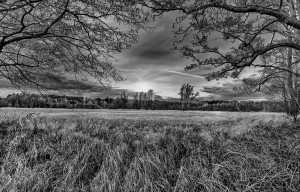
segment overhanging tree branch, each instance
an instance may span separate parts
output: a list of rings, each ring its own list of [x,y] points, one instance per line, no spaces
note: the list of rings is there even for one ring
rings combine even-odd
[[[13,0],[0,3],[0,67],[1,75],[9,79],[12,83],[23,87],[27,85],[35,87],[40,86],[49,87],[51,84],[51,79],[43,78],[41,74],[45,73],[54,74],[67,74],[68,78],[72,76],[78,80],[85,80],[87,75],[95,78],[101,83],[105,84],[111,80],[118,81],[123,79],[118,70],[113,67],[111,62],[113,53],[118,52],[128,48],[137,41],[137,34],[139,29],[146,29],[145,25],[146,15],[141,7],[135,3],[128,3],[121,0],[93,1],[75,0]]]
[[[176,45],[175,49],[179,50],[184,56],[192,59],[198,63],[189,65],[185,68],[189,70],[201,67],[203,65],[211,65],[219,67],[217,71],[209,75],[208,79],[217,79],[229,76],[237,78],[242,71],[247,67],[254,66],[254,62],[260,62],[261,56],[266,55],[271,51],[283,48],[291,48],[294,50],[300,50],[300,43],[299,39],[300,29],[299,10],[299,3],[298,1],[291,6],[289,0],[263,1],[207,0],[197,1],[188,0],[178,1],[166,1],[151,0],[142,2],[142,4],[158,13],[163,13],[173,11],[181,13],[177,22],[175,20],[175,35],[182,39]],[[226,49],[226,54],[224,50],[220,51],[218,45],[214,47],[210,45],[212,41],[216,36],[221,38],[230,48]],[[214,54],[211,58],[203,60],[202,57],[212,53]],[[286,38],[291,38],[292,40],[286,41]],[[221,33],[216,35],[216,31]]]

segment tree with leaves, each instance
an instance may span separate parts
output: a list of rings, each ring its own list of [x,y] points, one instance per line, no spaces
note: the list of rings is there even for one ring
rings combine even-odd
[[[195,93],[194,92],[194,86],[193,86],[189,84],[183,84],[181,88],[180,87],[180,92],[178,93],[180,96],[181,106],[182,110],[186,110],[189,109],[190,105],[190,102],[194,100],[198,95],[199,97],[199,92]]]
[[[61,83],[58,78],[62,75],[72,75],[78,81],[86,80],[86,76],[91,76],[97,79],[100,83],[104,83],[108,80],[112,80],[119,81],[123,79],[116,68],[111,64],[112,54],[123,50],[129,48],[132,43],[136,42],[138,35],[138,29],[144,28],[145,15],[141,6],[134,3],[134,1],[116,0],[96,1],[74,0],[6,0],[0,2],[0,75],[8,79],[14,85],[22,89],[31,88],[59,89]]]
[[[147,91],[147,102],[146,106],[147,104],[146,108],[148,109],[152,109],[153,106],[154,96],[155,95],[154,90],[150,89]]]
[[[133,108],[136,109],[140,109],[139,100],[139,92],[135,92],[137,93],[133,93]]]
[[[126,92],[122,92],[120,95],[121,103],[121,107],[122,109],[126,109],[128,106],[128,95],[127,97]]]

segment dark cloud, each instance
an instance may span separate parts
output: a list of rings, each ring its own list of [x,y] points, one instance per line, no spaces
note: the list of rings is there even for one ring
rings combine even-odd
[[[241,81],[237,80],[232,83],[225,83],[220,86],[221,85],[215,86],[204,86],[202,90],[201,91],[206,93],[211,94],[210,98],[224,100],[241,100],[260,99],[265,99],[265,95],[263,93],[259,92],[251,94],[248,94],[242,91],[236,91],[232,89],[236,86],[239,86],[241,83]]]
[[[87,82],[71,79],[68,77],[61,74],[47,73],[37,73],[39,74],[34,74],[35,80],[35,81],[40,83],[46,87],[50,91],[70,91],[91,92],[97,92],[101,91],[108,90],[108,88],[104,86],[100,86],[94,83],[93,83],[86,81]],[[4,78],[0,78],[0,89],[16,89],[8,80]]]
[[[128,56],[143,60],[153,60],[168,59],[173,55],[177,53],[173,50],[171,50],[172,46],[172,40],[167,36],[168,32],[163,29],[162,31],[156,33],[156,32],[153,33],[148,35],[147,38],[143,39],[139,44],[131,49],[128,55]]]
[[[115,87],[101,85],[98,83],[94,83],[87,80],[83,81],[72,79],[66,76],[57,74],[49,74],[49,73],[44,75],[44,77],[51,80],[52,84],[51,90],[56,91],[64,90],[69,91],[71,91],[71,93],[84,95],[92,98],[101,97],[107,97],[107,96],[111,97],[115,97],[120,95],[121,93],[126,92],[127,94],[132,92],[132,91]]]
[[[76,95],[94,98],[99,97],[103,98],[104,97],[114,97],[118,96],[125,91],[128,95],[132,93],[132,91],[112,86],[105,86],[98,83],[89,81],[88,79],[85,81],[73,79],[68,75],[61,74],[55,73],[38,73],[34,74],[35,80],[40,83],[44,85],[47,89],[38,90],[40,91],[44,91],[49,94],[55,94],[62,95],[60,94],[71,95]],[[0,78],[0,86],[1,92],[0,96],[5,96],[13,92],[19,93],[20,91],[13,87],[8,80],[4,78]],[[31,90],[28,90],[29,93],[34,93],[38,91],[32,88]]]
[[[74,79],[67,75],[68,74],[50,73],[38,73],[33,76],[36,78],[35,81],[39,82],[48,89],[54,91],[63,91],[67,90],[69,91],[76,90],[80,90],[84,92],[86,91],[90,92],[101,91],[107,88],[104,86],[100,86],[94,83],[89,82],[88,80],[78,79]]]

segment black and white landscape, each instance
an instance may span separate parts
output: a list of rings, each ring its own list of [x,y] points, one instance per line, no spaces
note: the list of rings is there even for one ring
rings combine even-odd
[[[171,192],[188,191],[226,192],[237,191],[300,191],[300,125],[298,119],[300,105],[300,0],[73,0],[0,0],[0,191],[6,192],[27,191],[106,191],[110,192],[161,191]]]

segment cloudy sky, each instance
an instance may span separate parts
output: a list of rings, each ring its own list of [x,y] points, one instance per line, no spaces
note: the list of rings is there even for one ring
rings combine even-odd
[[[251,99],[262,99],[265,97],[259,93],[249,95],[244,93],[233,91],[233,87],[240,84],[242,80],[222,79],[218,81],[206,81],[205,75],[213,71],[213,67],[203,67],[196,70],[188,71],[184,71],[184,67],[192,62],[185,58],[177,51],[171,50],[173,41],[175,40],[172,34],[172,25],[174,21],[175,15],[169,14],[149,25],[156,28],[149,33],[143,31],[139,33],[139,42],[133,45],[131,49],[123,51],[122,53],[115,55],[117,60],[113,63],[122,73],[126,80],[122,82],[112,83],[110,89],[102,88],[95,82],[85,82],[78,86],[73,87],[75,83],[70,80],[65,79],[61,79],[61,84],[68,88],[75,89],[79,87],[83,96],[92,97],[103,97],[110,96],[115,97],[124,91],[131,95],[134,92],[147,91],[153,89],[155,93],[164,97],[179,97],[178,93],[181,85],[188,83],[194,86],[194,90],[199,92],[201,97],[208,99],[244,100]],[[4,96],[8,94],[17,91],[12,89],[7,80],[0,79],[1,92],[0,96]],[[223,42],[215,41],[211,43],[217,44],[222,49],[226,51],[229,47]],[[252,69],[243,74],[241,78],[254,74]]]
[[[250,99],[261,99],[265,98],[262,94],[258,93],[250,95],[244,93],[233,91],[233,87],[240,84],[242,80],[222,79],[218,81],[208,81],[204,78],[208,73],[212,72],[213,68],[206,66],[195,70],[185,71],[184,67],[192,62],[181,56],[180,53],[171,49],[173,41],[175,40],[172,33],[172,24],[174,21],[175,15],[169,14],[151,24],[156,28],[151,33],[141,32],[139,42],[133,46],[130,50],[127,50],[116,56],[118,60],[115,64],[123,73],[124,76],[127,80],[114,85],[119,88],[134,91],[145,91],[152,89],[158,94],[165,97],[179,97],[178,93],[181,85],[188,83],[194,86],[194,90],[199,92],[201,97],[206,97],[212,99],[228,99],[226,100],[237,99],[241,100]],[[225,50],[229,48],[225,43],[219,42],[219,48]],[[253,70],[249,70],[240,77],[242,78],[253,74]],[[217,42],[212,42],[216,44]]]

